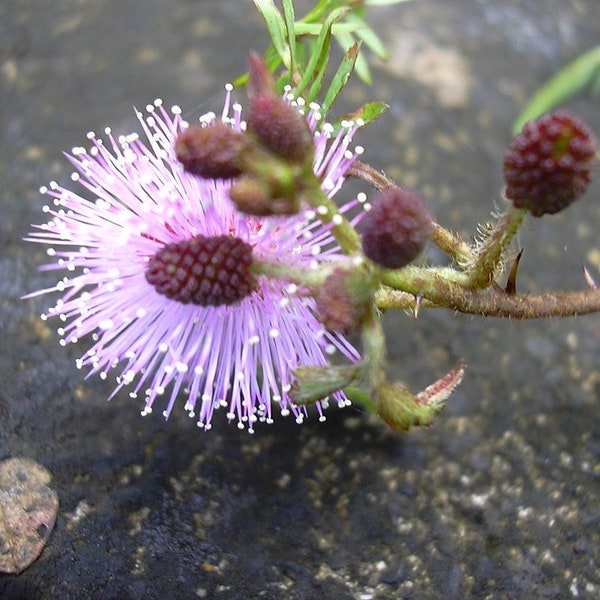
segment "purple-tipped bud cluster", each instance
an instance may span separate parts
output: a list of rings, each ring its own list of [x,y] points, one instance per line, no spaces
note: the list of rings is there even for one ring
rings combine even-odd
[[[279,156],[291,162],[301,163],[313,155],[314,144],[312,135],[305,118],[291,105],[276,96],[269,93],[260,93],[251,98],[250,108],[247,123],[248,130],[254,133],[269,150]]]
[[[369,279],[362,270],[356,271],[343,268],[336,268],[319,289],[315,297],[319,321],[324,325],[327,330],[343,333],[348,333],[356,329],[362,324],[371,296],[371,287]]]
[[[245,131],[240,120],[236,126],[225,122],[214,122],[209,126],[192,126],[178,135],[175,146],[176,157],[186,172],[204,179],[236,179],[230,189],[230,198],[241,212],[255,216],[291,215],[299,212],[307,177],[314,177],[313,160],[315,153],[315,140],[307,119],[296,107],[282,99],[277,93],[275,81],[263,59],[258,54],[250,54],[248,92],[250,104]],[[319,182],[314,178],[315,186]]]
[[[433,230],[432,216],[426,204],[416,191],[406,188],[392,187],[377,194],[372,200],[372,207],[361,222],[363,253],[372,261],[386,268],[394,269],[404,267],[415,259],[423,249]]]
[[[241,239],[225,235],[206,237],[199,235],[191,239],[180,242],[167,244],[150,259],[145,272],[146,281],[155,287],[157,292],[183,304],[195,304],[201,306],[215,306],[235,304],[253,292],[257,286],[256,278],[250,271],[252,260],[252,247]]]
[[[207,179],[217,178],[224,179],[238,177],[242,172],[240,164],[241,155],[246,146],[246,140],[242,133],[233,129],[222,122],[218,121],[206,127],[196,126],[189,127],[178,135],[175,145],[177,159],[188,173]]]
[[[595,158],[597,147],[593,134],[585,123],[576,116],[565,110],[560,110],[543,116],[527,123],[520,134],[514,137],[505,155],[503,164],[506,187],[505,195],[518,208],[527,209],[532,215],[538,217],[547,214],[554,214],[564,209],[584,193],[591,179],[591,174],[596,162]]]

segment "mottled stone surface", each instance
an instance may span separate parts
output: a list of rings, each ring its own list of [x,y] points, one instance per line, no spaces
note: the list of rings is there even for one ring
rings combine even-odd
[[[404,314],[387,314],[391,371],[418,389],[464,358],[470,366],[464,384],[433,428],[404,436],[394,434],[356,409],[330,410],[325,424],[312,419],[300,427],[281,419],[251,436],[217,418],[210,434],[199,432],[179,407],[166,424],[158,413],[142,420],[139,406],[123,393],[107,404],[111,383],[85,378],[74,366],[78,348],[59,348],[54,324],[38,321],[47,299],[19,300],[22,294],[51,284],[53,276],[36,272],[44,251],[21,242],[31,223],[43,221],[38,187],[53,178],[67,182],[70,170],[60,151],[84,143],[87,130],[127,132],[135,125],[132,105],[143,106],[158,96],[181,105],[190,117],[220,106],[222,84],[243,72],[247,49],[263,50],[267,40],[251,2],[173,0],[12,0],[0,6],[0,213],[0,460],[14,455],[34,459],[51,470],[61,507],[56,526],[40,558],[20,576],[0,576],[0,596],[5,599],[166,598],[279,599],[598,598],[600,553],[599,317],[520,323],[424,311],[416,322]],[[416,0],[371,13],[390,50],[390,62],[374,66],[375,90],[354,85],[345,106],[378,96],[392,106],[387,115],[360,137],[366,159],[403,183],[420,188],[439,221],[468,235],[500,199],[502,153],[509,139],[508,128],[530,94],[562,65],[599,41],[600,3],[596,1]],[[598,182],[585,199],[555,218],[528,221],[519,241],[525,249],[519,283],[522,289],[582,288],[581,262],[600,274]],[[569,102],[600,135],[599,101],[583,95]]]

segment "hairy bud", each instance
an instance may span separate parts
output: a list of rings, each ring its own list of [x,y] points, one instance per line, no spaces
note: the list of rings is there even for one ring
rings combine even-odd
[[[417,394],[413,394],[402,385],[386,383],[382,384],[378,392],[376,403],[376,409],[378,416],[392,428],[399,431],[406,431],[415,426],[426,427],[432,424],[433,419],[442,412],[449,397],[462,380],[465,370],[465,365],[461,364]]]
[[[225,179],[237,177],[241,174],[240,159],[242,153],[246,147],[246,141],[244,135],[221,122],[217,122],[206,127],[198,126],[192,126],[180,133],[175,144],[175,149],[177,158],[187,172],[203,178],[220,178]]]
[[[377,194],[372,200],[372,207],[361,222],[363,252],[372,261],[386,268],[401,268],[413,261],[423,249],[433,230],[432,217],[428,208],[418,193],[411,189],[392,187]]]
[[[371,296],[371,282],[362,269],[353,270],[342,268],[336,268],[319,289],[315,296],[319,320],[328,330],[343,333],[348,333],[360,326],[363,321]]]
[[[259,93],[251,98],[247,124],[248,130],[254,133],[269,150],[279,156],[291,162],[300,163],[311,157],[314,149],[313,137],[305,119],[297,109],[280,98],[268,93]]]
[[[262,56],[255,52],[251,52],[248,61],[248,82],[247,89],[248,97],[251,99],[260,94],[269,94],[274,96],[278,95],[274,78],[272,74],[269,70]]]

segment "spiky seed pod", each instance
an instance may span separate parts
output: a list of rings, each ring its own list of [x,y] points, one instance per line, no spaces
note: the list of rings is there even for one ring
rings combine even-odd
[[[363,253],[372,261],[386,268],[402,268],[414,260],[422,250],[433,232],[432,215],[421,197],[414,189],[393,187],[376,194],[372,200],[372,208],[361,221]]]
[[[207,179],[217,178],[222,179],[234,178],[241,174],[240,157],[246,146],[246,140],[242,133],[233,129],[224,123],[219,121],[207,126],[192,126],[180,133],[175,143],[175,148],[177,159],[188,173]]]
[[[252,247],[241,239],[224,235],[209,237],[199,235],[191,239],[165,245],[150,259],[145,274],[146,280],[155,287],[157,292],[183,304],[191,303],[202,306],[215,306],[235,304],[253,292],[257,286],[256,278],[249,270],[252,263]]]
[[[305,118],[298,111],[295,107],[276,96],[269,93],[259,93],[251,98],[247,124],[248,130],[256,134],[261,141],[270,151],[291,162],[300,163],[312,156],[314,149],[313,137]]]
[[[580,118],[565,110],[560,110],[542,116],[536,120],[527,123],[520,134],[514,137],[505,155],[503,164],[506,197],[518,208],[525,208],[534,216],[539,217],[545,214],[554,214],[564,209],[584,193],[591,179],[591,174],[596,162],[595,156],[597,147],[592,133],[588,127]]]

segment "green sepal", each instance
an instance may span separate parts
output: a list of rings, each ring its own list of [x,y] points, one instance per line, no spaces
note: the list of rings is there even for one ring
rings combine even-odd
[[[360,365],[343,365],[341,366],[319,366],[299,367],[295,369],[294,373],[296,380],[292,387],[290,394],[293,403],[299,405],[310,405],[351,384],[357,377],[360,371]]]

